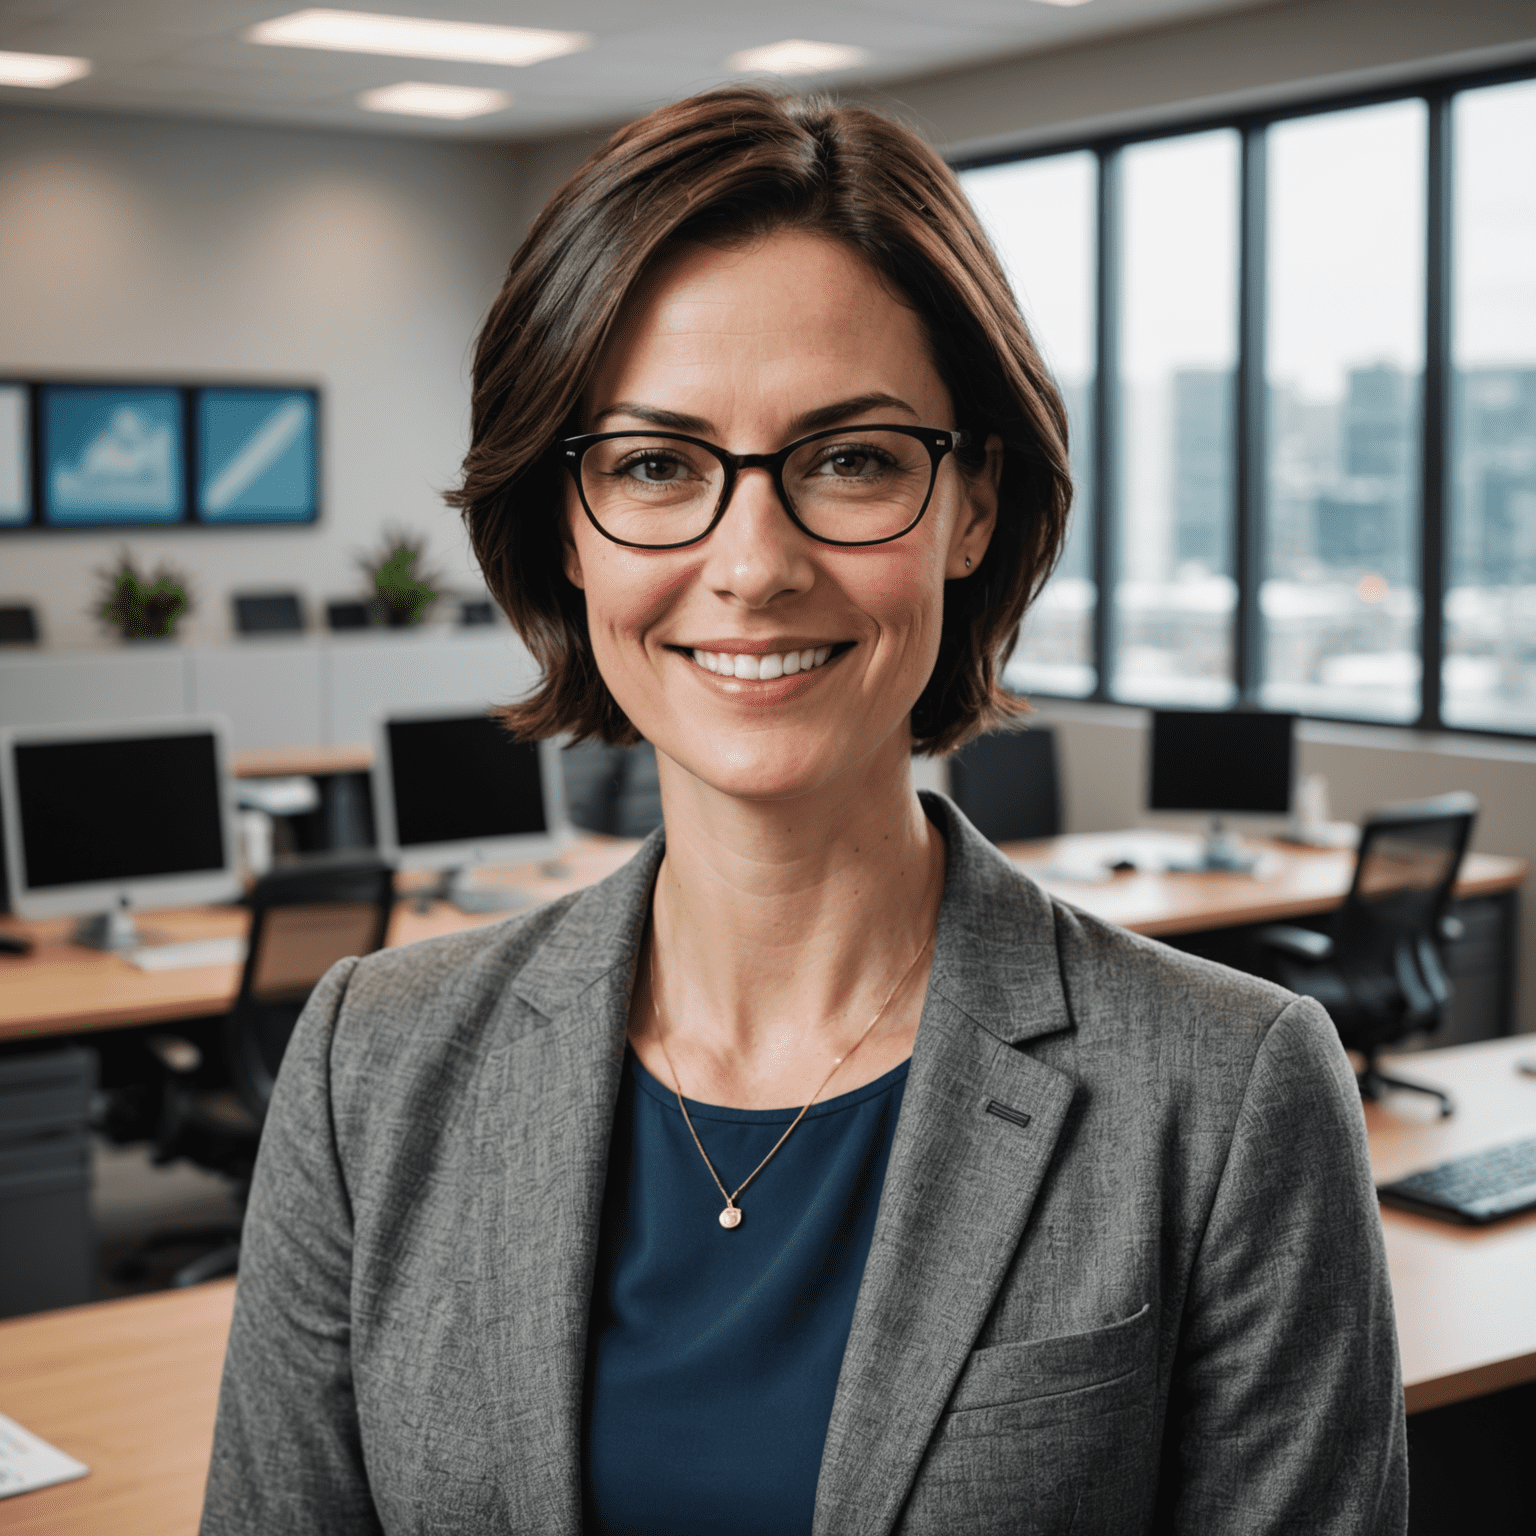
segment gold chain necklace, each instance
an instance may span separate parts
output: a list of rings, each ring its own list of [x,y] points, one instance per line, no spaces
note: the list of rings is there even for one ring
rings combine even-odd
[[[736,1204],[737,1199],[781,1148],[809,1111],[841,1065],[845,1063],[866,1039],[933,943],[935,935],[930,934],[876,1013],[844,1056],[837,1059],[810,1099],[762,1160],[734,1191],[728,1191],[707,1155],[687,1110],[680,1086],[680,1080],[660,1032],[659,994],[656,983],[655,957],[657,942],[653,928],[649,970],[654,1015],[658,1031],[657,1042],[674,1081],[674,1093],[686,1125],[699,1154],[726,1203],[718,1218],[720,1225],[729,1231],[740,1225],[744,1214]]]

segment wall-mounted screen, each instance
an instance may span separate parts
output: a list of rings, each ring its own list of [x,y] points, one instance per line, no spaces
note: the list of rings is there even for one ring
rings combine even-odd
[[[206,387],[195,393],[197,519],[203,523],[274,522],[312,522],[318,514],[317,393],[313,390],[243,387]]]
[[[32,518],[29,392],[25,384],[0,383],[0,526],[15,526],[29,524]]]
[[[186,515],[184,393],[176,387],[76,385],[44,385],[39,392],[41,427],[41,494],[44,525],[55,527],[150,525],[183,522]]]

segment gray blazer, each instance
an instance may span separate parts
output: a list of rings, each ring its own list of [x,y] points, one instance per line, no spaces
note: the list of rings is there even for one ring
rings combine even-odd
[[[815,1505],[814,1536],[1190,1533],[1397,1533],[1406,1527],[1405,1429],[1390,1291],[1357,1091],[1333,1029],[1317,1004],[1125,932],[1048,897],[985,841],[946,799],[924,797],[948,844],[948,871],[928,992],[825,1446]],[[340,963],[320,985],[294,1035],[275,1093],[252,1193],[202,1528],[204,1534],[579,1533],[584,1352],[600,1208],[635,965],[663,843],[657,832],[624,870],[589,890],[489,928]]]

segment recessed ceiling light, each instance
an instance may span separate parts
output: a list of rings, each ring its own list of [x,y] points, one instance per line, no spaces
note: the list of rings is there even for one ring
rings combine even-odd
[[[243,33],[246,41],[262,44],[418,58],[524,66],[585,49],[592,44],[591,34],[497,25],[457,22],[327,9],[308,9],[259,23]]]
[[[361,92],[357,98],[358,105],[370,111],[461,120],[500,111],[511,104],[512,94],[501,90],[419,82],[402,82]]]
[[[91,72],[92,62],[83,58],[19,52],[0,52],[0,85],[42,88],[52,88],[80,79]]]
[[[742,50],[729,56],[726,63],[732,71],[748,73],[763,72],[784,75],[812,74],[855,67],[867,63],[871,56],[868,50],[856,46],[797,39],[788,39],[776,43]]]

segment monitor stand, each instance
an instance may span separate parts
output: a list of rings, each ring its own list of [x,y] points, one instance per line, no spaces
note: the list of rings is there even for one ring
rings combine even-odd
[[[136,926],[131,908],[127,900],[123,899],[119,906],[106,912],[82,918],[71,935],[71,942],[84,947],[115,952],[128,951],[144,947],[145,939]]]
[[[1177,872],[1205,872],[1252,873],[1262,857],[1258,851],[1244,847],[1238,835],[1224,827],[1219,817],[1213,817],[1207,830],[1200,856],[1193,860],[1168,862],[1167,869]]]
[[[466,914],[476,914],[515,910],[533,904],[526,893],[515,889],[479,887],[471,883],[469,870],[461,867],[442,870],[436,886],[423,892],[418,903],[419,909],[426,909],[434,899],[445,901]]]

